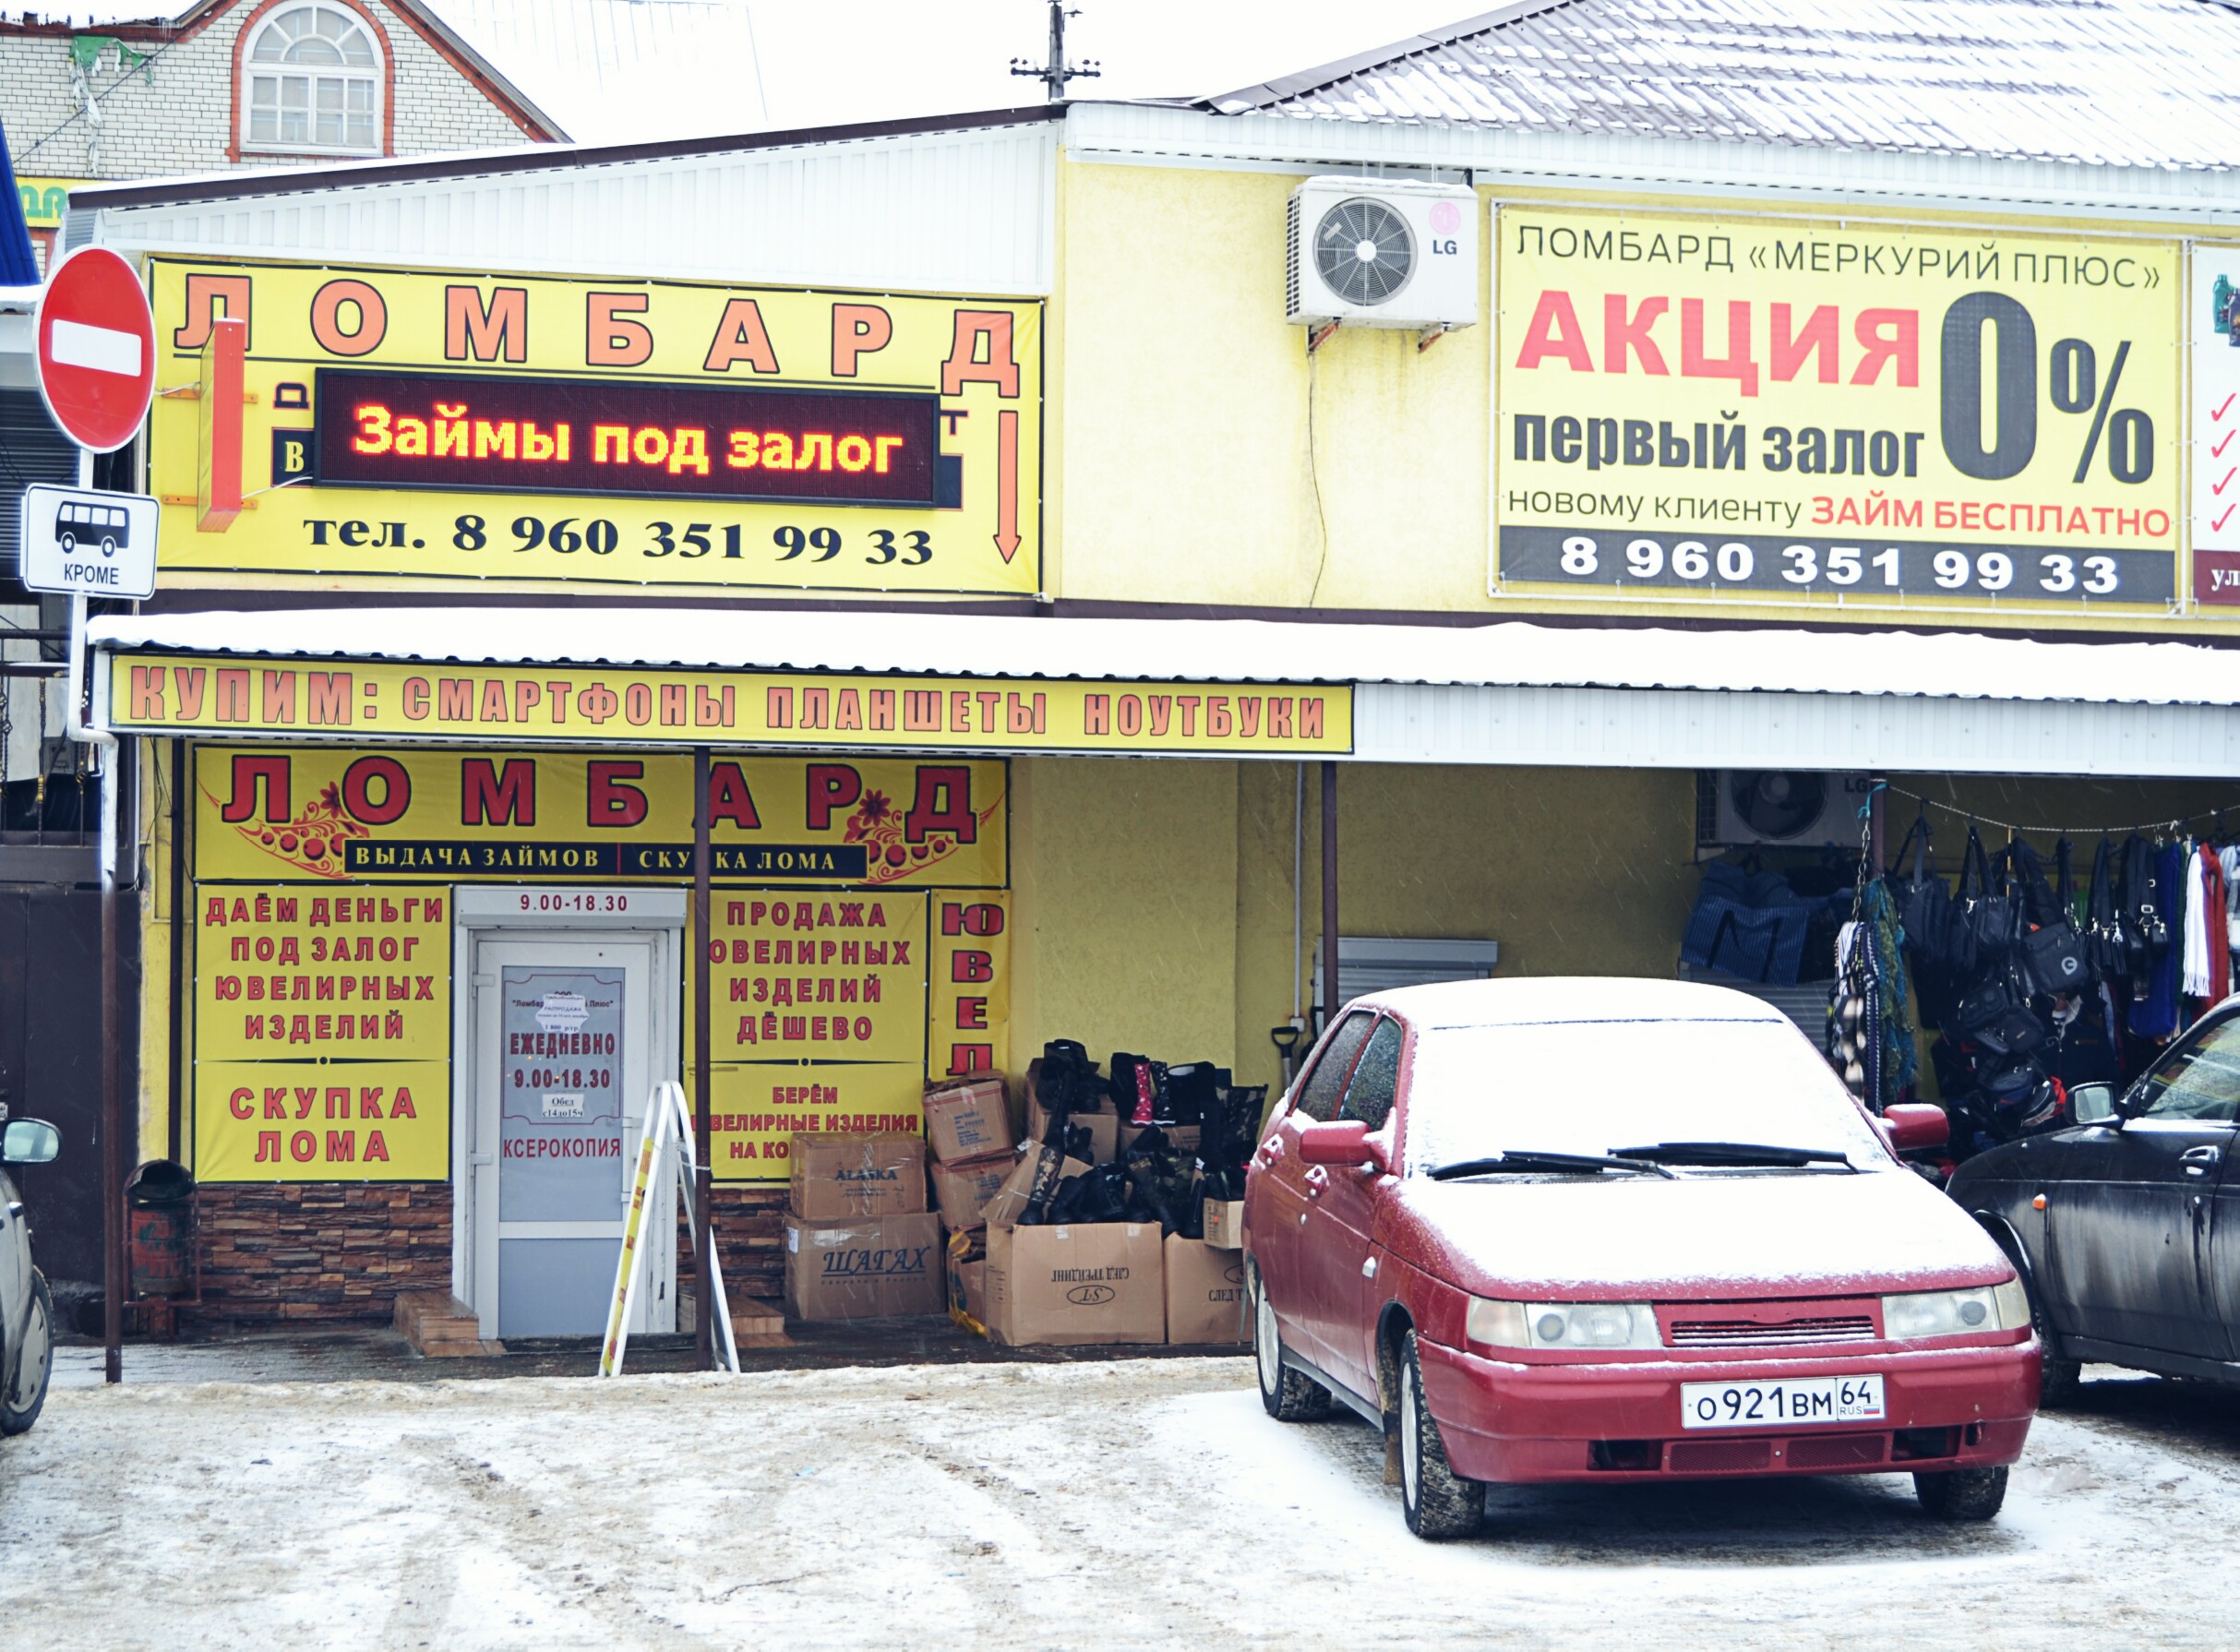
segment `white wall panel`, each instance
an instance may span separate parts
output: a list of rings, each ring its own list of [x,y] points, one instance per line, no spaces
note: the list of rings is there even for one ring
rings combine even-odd
[[[1355,758],[1371,761],[1670,768],[1784,768],[2240,779],[2240,708],[2194,705],[1606,688],[1363,684],[1355,692]]]
[[[840,285],[884,290],[1043,295],[1050,289],[1058,126],[1036,124],[583,165],[558,150],[550,167],[505,174],[352,184],[348,169],[321,171],[317,190],[170,205],[101,209],[98,239],[114,247],[328,261],[659,276],[761,283]]]

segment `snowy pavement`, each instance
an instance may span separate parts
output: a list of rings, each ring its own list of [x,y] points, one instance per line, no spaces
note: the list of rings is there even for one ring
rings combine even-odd
[[[1286,1428],[1263,1416],[1243,1359],[1043,1366],[943,1366],[587,1380],[162,1385],[55,1392],[33,1433],[0,1443],[0,1639],[18,1647],[777,1647],[1381,1646],[1915,1647],[2197,1646],[2240,1645],[2234,1542],[2240,1526],[2240,1395],[2120,1377],[2090,1384],[2083,1411],[2042,1419],[1996,1524],[1949,1527],[1921,1515],[1904,1478],[1494,1491],[1477,1541],[1430,1547],[1406,1534],[1376,1432],[1353,1420]]]

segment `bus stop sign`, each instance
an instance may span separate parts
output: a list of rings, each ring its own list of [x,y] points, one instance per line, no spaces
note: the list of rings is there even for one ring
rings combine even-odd
[[[60,428],[80,446],[96,452],[113,451],[130,441],[146,417],[152,399],[155,359],[152,318],[147,295],[128,262],[108,248],[86,247],[73,253],[54,269],[40,299],[35,324],[36,352],[41,388],[48,410]]]
[[[30,589],[87,596],[143,599],[154,593],[159,502],[148,496],[32,485],[22,493],[22,583]]]

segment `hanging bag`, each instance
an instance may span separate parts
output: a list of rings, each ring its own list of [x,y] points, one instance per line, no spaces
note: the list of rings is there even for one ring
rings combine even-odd
[[[1977,960],[1979,967],[2009,958],[2019,937],[2021,908],[2019,898],[2012,892],[2010,873],[2012,847],[1989,860],[1985,883],[1987,892],[1974,913],[1974,927],[1977,938]],[[1983,854],[1980,841],[1974,845],[1978,855]]]
[[[1971,820],[1962,859],[1958,886],[1950,904],[1943,962],[1956,976],[1966,976],[1975,970],[1980,957],[1976,917],[1988,892],[1988,867],[1978,832]]]
[[[2128,967],[2116,891],[2116,850],[2103,833],[2096,848],[2087,904],[2086,939],[2089,961],[2096,976],[2112,980],[2123,975]]]
[[[2047,1035],[2042,1022],[2024,1005],[2018,1002],[2004,970],[1992,974],[1964,995],[1954,1018],[1960,1035],[1991,1057],[2004,1059],[2026,1055],[2042,1045]]]
[[[1932,835],[1924,810],[1901,843],[1892,867],[1893,889],[1905,946],[1918,968],[1936,969],[1942,966],[1950,926],[1951,895],[1944,879],[1932,870]],[[1908,847],[1913,848],[1914,859],[1911,873],[1903,876]]]
[[[2084,990],[2094,977],[2085,940],[2072,921],[2073,895],[2069,844],[2065,837],[2056,847],[2058,888],[2046,893],[2045,918],[2021,940],[2020,959],[2032,992],[2039,994],[2069,993]],[[2043,890],[2042,870],[2039,868],[2035,882]]]

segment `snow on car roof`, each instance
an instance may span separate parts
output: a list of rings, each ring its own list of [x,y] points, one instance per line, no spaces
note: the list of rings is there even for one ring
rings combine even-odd
[[[1779,1010],[1741,991],[1706,984],[1632,976],[1551,976],[1498,980],[1483,979],[1427,985],[1372,994],[1355,1001],[1360,1006],[1391,1009],[1423,1029],[1583,1023],[1616,1023],[1651,1021],[1789,1023]]]

